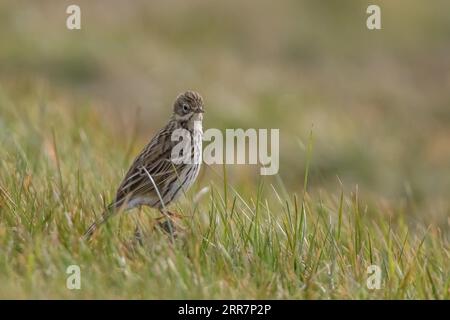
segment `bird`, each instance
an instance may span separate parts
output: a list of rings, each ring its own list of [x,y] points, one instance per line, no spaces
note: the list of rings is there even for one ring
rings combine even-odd
[[[138,207],[145,206],[158,209],[167,218],[176,214],[166,211],[166,207],[171,203],[176,200],[192,186],[198,176],[201,167],[203,130],[202,125],[204,110],[204,101],[200,94],[191,90],[178,95],[173,105],[173,112],[168,122],[149,142],[135,159],[118,187],[114,201],[109,205],[98,220],[92,223],[82,238],[88,241],[98,228],[118,212],[130,210]],[[184,144],[180,143],[180,137],[184,138]],[[169,222],[169,229],[173,225]]]

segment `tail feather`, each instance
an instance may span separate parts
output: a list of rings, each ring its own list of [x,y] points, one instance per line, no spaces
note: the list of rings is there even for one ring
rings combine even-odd
[[[94,233],[102,223],[101,221],[97,221],[93,223],[92,223],[85,233],[84,234],[82,238],[84,239],[82,240],[89,240],[92,236]]]
[[[114,207],[110,206],[107,210],[104,211],[100,219],[99,219],[90,225],[90,226],[84,234],[82,238],[84,240],[89,240],[98,228],[108,220],[116,211]]]

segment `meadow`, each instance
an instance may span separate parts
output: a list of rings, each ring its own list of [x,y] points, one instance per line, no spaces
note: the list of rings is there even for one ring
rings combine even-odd
[[[0,4],[0,277],[0,298],[145,299],[450,299],[450,41],[449,2],[440,0],[426,5],[420,1],[378,1],[382,8],[383,30],[369,31],[365,26],[367,2],[345,1],[322,3],[307,1],[212,2],[208,1],[135,1],[132,6],[119,1],[100,2],[78,1],[82,11],[82,30],[68,31],[65,26],[67,1],[42,1],[39,5],[24,1],[5,1]],[[205,128],[280,128],[280,172],[274,176],[259,176],[259,166],[235,165],[204,166],[195,186],[172,208],[187,217],[179,221],[180,233],[173,243],[154,223],[159,214],[148,208],[114,217],[89,243],[80,239],[84,231],[114,197],[115,189],[136,154],[169,117],[174,96],[188,88],[201,92],[206,101]],[[68,290],[66,269],[77,264],[81,271],[81,290]],[[377,266],[381,272],[380,289],[370,289],[367,285],[369,266]],[[134,232],[137,225],[144,231],[142,245],[135,240]]]

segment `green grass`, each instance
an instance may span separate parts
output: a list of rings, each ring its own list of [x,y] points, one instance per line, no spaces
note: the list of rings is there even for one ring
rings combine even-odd
[[[166,234],[152,227],[157,214],[150,210],[136,211],[116,217],[98,233],[91,243],[80,240],[81,235],[112,197],[114,190],[129,162],[128,153],[135,154],[141,142],[133,142],[133,136],[112,130],[93,105],[76,103],[44,90],[39,93],[33,90],[12,90],[2,87],[0,95],[0,298],[173,298],[346,299],[448,299],[450,294],[449,229],[445,219],[427,220],[410,215],[411,204],[402,202],[386,204],[358,191],[358,187],[346,186],[354,191],[332,193],[315,189],[308,192],[308,159],[304,172],[304,187],[290,192],[281,179],[260,178],[258,185],[235,185],[227,177],[233,167],[203,167],[205,173],[191,192],[174,207],[181,213],[191,216],[180,221],[184,230],[174,243],[170,242]],[[81,266],[82,290],[67,290],[66,285],[66,267],[74,264]],[[366,287],[367,267],[374,264],[382,269],[382,286],[380,290],[370,290]],[[133,236],[136,223],[144,230],[144,245],[137,244]],[[314,129],[303,156],[310,160],[314,150]],[[193,200],[202,188],[207,188],[200,199]]]

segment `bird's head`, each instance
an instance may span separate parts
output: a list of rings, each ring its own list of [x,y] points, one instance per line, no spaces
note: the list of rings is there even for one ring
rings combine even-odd
[[[181,121],[202,121],[203,119],[204,108],[203,99],[199,93],[192,91],[187,91],[184,93],[180,94],[177,98],[174,103],[174,116],[176,120]]]

